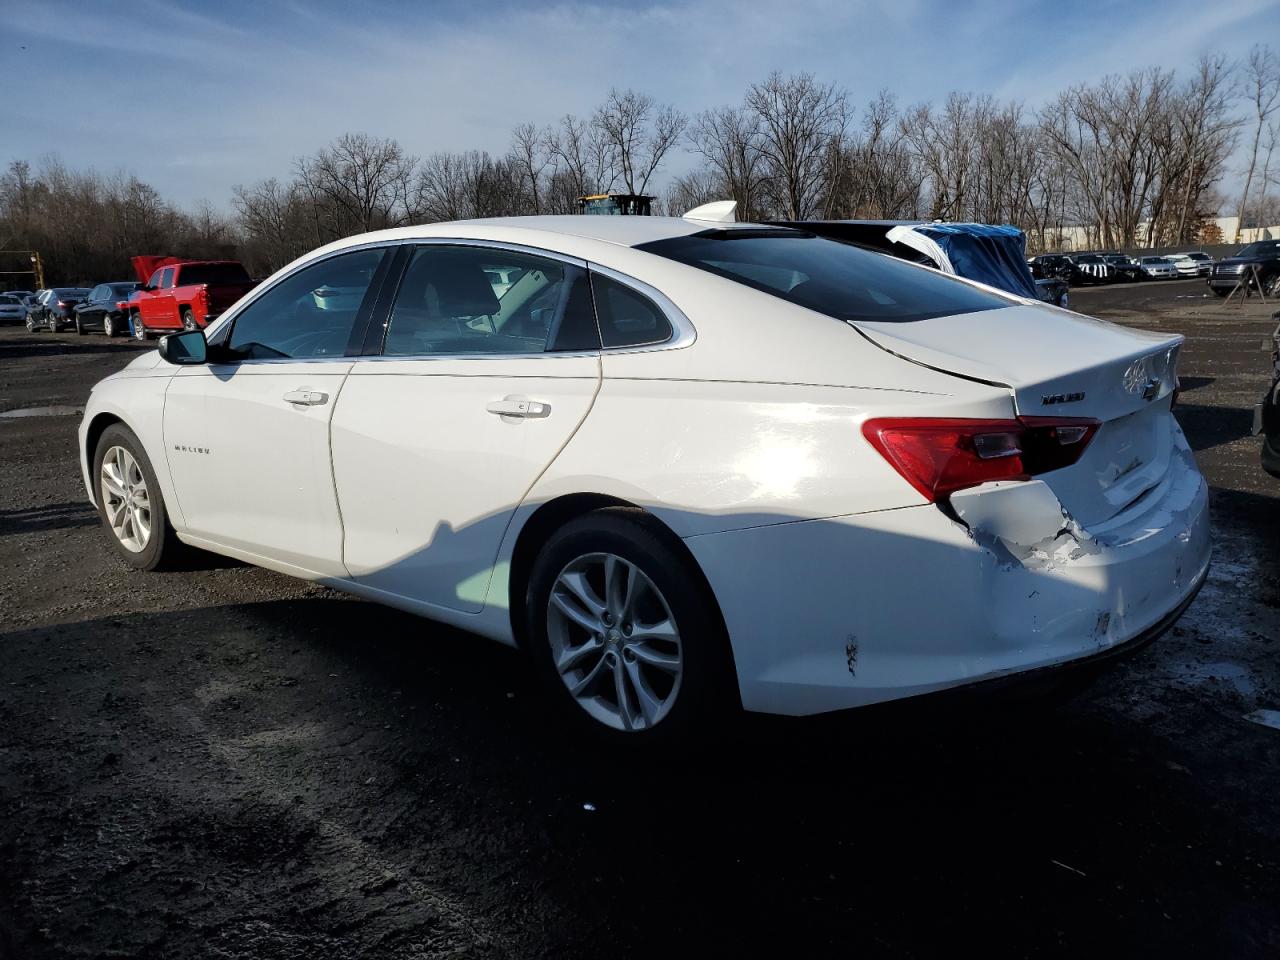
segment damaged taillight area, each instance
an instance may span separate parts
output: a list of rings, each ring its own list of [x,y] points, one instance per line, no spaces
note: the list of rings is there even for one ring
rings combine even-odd
[[[1023,480],[1077,463],[1098,429],[1099,421],[1087,418],[1025,417],[1003,420],[950,418],[873,418],[862,425],[863,435],[897,472],[931,502],[945,501],[952,492],[994,481]]]

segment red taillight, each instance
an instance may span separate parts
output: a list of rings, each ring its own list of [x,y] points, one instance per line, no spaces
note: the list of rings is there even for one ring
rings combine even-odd
[[[116,308],[119,310],[123,310],[127,308],[128,305],[127,302],[119,301],[116,304]]]
[[[906,480],[931,502],[943,500],[955,491],[997,480],[1026,480],[1032,476],[1070,465],[1077,462],[1100,425],[1096,420],[1081,418],[1026,417],[1004,420],[929,418],[879,418],[866,421],[862,428],[865,437]]]

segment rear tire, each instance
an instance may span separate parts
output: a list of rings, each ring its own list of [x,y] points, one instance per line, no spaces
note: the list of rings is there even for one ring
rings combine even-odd
[[[181,320],[184,330],[189,331],[195,331],[197,327],[191,308],[185,307],[181,311]]]
[[[109,338],[115,337],[117,333],[114,320],[110,313],[104,315],[103,322],[103,331],[105,336]]]
[[[103,432],[94,454],[92,480],[100,518],[110,540],[123,560],[136,569],[150,571],[172,567],[184,549],[168,520],[166,506],[153,468],[140,441],[128,427],[118,423],[110,426]]]
[[[610,508],[594,511],[567,523],[548,540],[535,559],[526,591],[526,636],[534,667],[548,695],[570,722],[589,735],[631,747],[683,743],[701,739],[737,711],[736,678],[720,613],[697,568],[658,521],[636,508]]]

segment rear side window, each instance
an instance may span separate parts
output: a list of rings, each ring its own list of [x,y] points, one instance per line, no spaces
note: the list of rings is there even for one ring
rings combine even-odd
[[[922,269],[885,255],[795,230],[714,230],[640,245],[639,249],[711,272],[843,321],[909,322],[1007,307],[1011,302],[932,270]]]
[[[204,264],[183,265],[180,270],[180,280],[182,284],[207,284],[216,285],[220,284],[237,285],[251,282],[250,278],[242,265],[238,263],[212,263]]]
[[[672,337],[672,325],[659,308],[647,297],[633,289],[606,276],[593,272],[591,282],[602,343],[605,348],[637,346],[664,342]]]

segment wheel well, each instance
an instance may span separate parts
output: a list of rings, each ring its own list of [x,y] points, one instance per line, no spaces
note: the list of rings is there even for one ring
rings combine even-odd
[[[589,512],[610,507],[622,507],[638,510],[686,561],[712,604],[713,613],[724,630],[724,620],[714,593],[696,560],[681,539],[659,518],[636,504],[606,495],[582,493],[559,497],[540,506],[524,525],[518,536],[513,553],[508,583],[510,616],[513,634],[522,647],[525,641],[526,593],[528,580],[534,561],[542,547],[556,531],[569,522]]]
[[[110,413],[101,413],[94,417],[86,433],[85,459],[92,477],[93,460],[97,445],[102,435],[108,427],[116,423],[123,423],[122,419]]]

